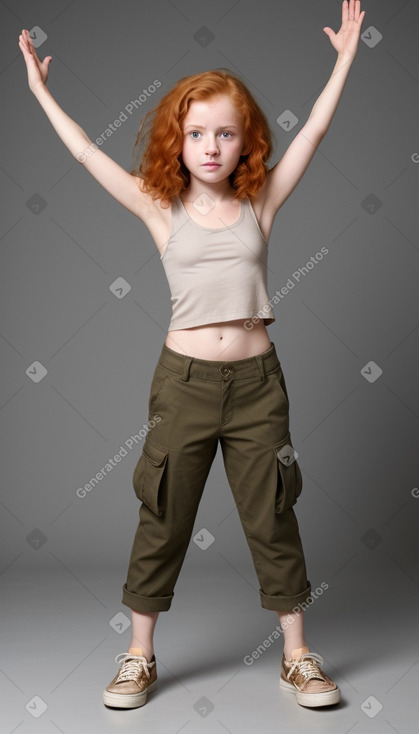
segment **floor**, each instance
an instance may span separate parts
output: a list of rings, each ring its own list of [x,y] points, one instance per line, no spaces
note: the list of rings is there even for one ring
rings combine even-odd
[[[367,599],[369,607],[362,603],[362,580],[352,579],[361,593],[345,599],[341,589],[329,589],[306,610],[306,632],[310,649],[324,656],[324,670],[340,686],[342,699],[338,705],[316,709],[300,707],[293,696],[279,691],[279,671],[283,639],[267,638],[279,622],[275,613],[260,608],[257,590],[237,574],[237,584],[220,568],[203,570],[186,564],[178,581],[171,610],[159,616],[154,639],[160,685],[144,707],[131,710],[109,709],[102,704],[102,691],[117,671],[114,656],[128,649],[130,638],[130,611],[119,602],[125,569],[79,568],[70,572],[49,568],[2,573],[2,589],[1,733],[91,734],[121,731],[173,734],[203,732],[226,734],[321,731],[336,734],[392,733],[409,734],[416,732],[419,649],[416,627],[417,610],[407,581],[407,603],[403,609],[394,610],[391,570],[375,579],[377,594]]]

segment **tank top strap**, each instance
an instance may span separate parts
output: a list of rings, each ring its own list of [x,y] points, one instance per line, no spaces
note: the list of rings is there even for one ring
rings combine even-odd
[[[244,216],[243,219],[246,220],[248,227],[249,220],[253,223],[252,210],[250,204],[249,197],[244,197],[246,198],[241,199],[241,204],[243,208],[244,212]]]
[[[179,231],[179,230],[184,224],[189,222],[189,218],[186,212],[182,206],[181,201],[177,194],[171,201],[171,235]]]

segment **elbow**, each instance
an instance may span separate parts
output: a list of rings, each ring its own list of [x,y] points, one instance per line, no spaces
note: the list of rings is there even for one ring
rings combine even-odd
[[[320,145],[328,130],[328,127],[317,127],[313,132],[312,136],[316,146]]]
[[[94,142],[89,142],[89,144],[83,149],[73,153],[73,157],[80,163],[84,164],[89,157],[91,157],[97,148]]]
[[[321,128],[318,132],[318,134],[320,141],[323,139],[328,131],[329,127],[324,127],[326,128]]]
[[[309,122],[300,131],[313,147],[317,148],[325,136],[329,128],[327,127]]]

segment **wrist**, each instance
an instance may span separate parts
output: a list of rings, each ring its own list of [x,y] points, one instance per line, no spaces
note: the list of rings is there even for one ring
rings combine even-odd
[[[45,83],[41,81],[38,81],[34,86],[30,87],[31,91],[34,95],[36,97],[37,97],[43,94],[46,90],[47,89]]]
[[[342,53],[338,53],[337,58],[337,63],[344,65],[345,64],[352,64],[355,58],[356,54],[357,53],[353,53],[343,52]]]

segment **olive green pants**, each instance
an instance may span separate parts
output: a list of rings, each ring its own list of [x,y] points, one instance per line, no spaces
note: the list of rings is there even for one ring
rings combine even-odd
[[[171,605],[177,580],[192,536],[196,515],[206,481],[220,441],[226,474],[250,550],[258,580],[261,606],[266,609],[288,611],[309,597],[311,588],[306,576],[306,568],[298,524],[293,508],[302,489],[302,479],[289,432],[289,402],[284,378],[273,342],[269,349],[261,354],[246,359],[222,361],[205,360],[176,353],[164,344],[153,377],[148,401],[149,427],[133,477],[133,487],[141,504],[139,510],[140,519],[133,543],[126,582],[123,586],[122,603],[139,612],[168,611]]]

